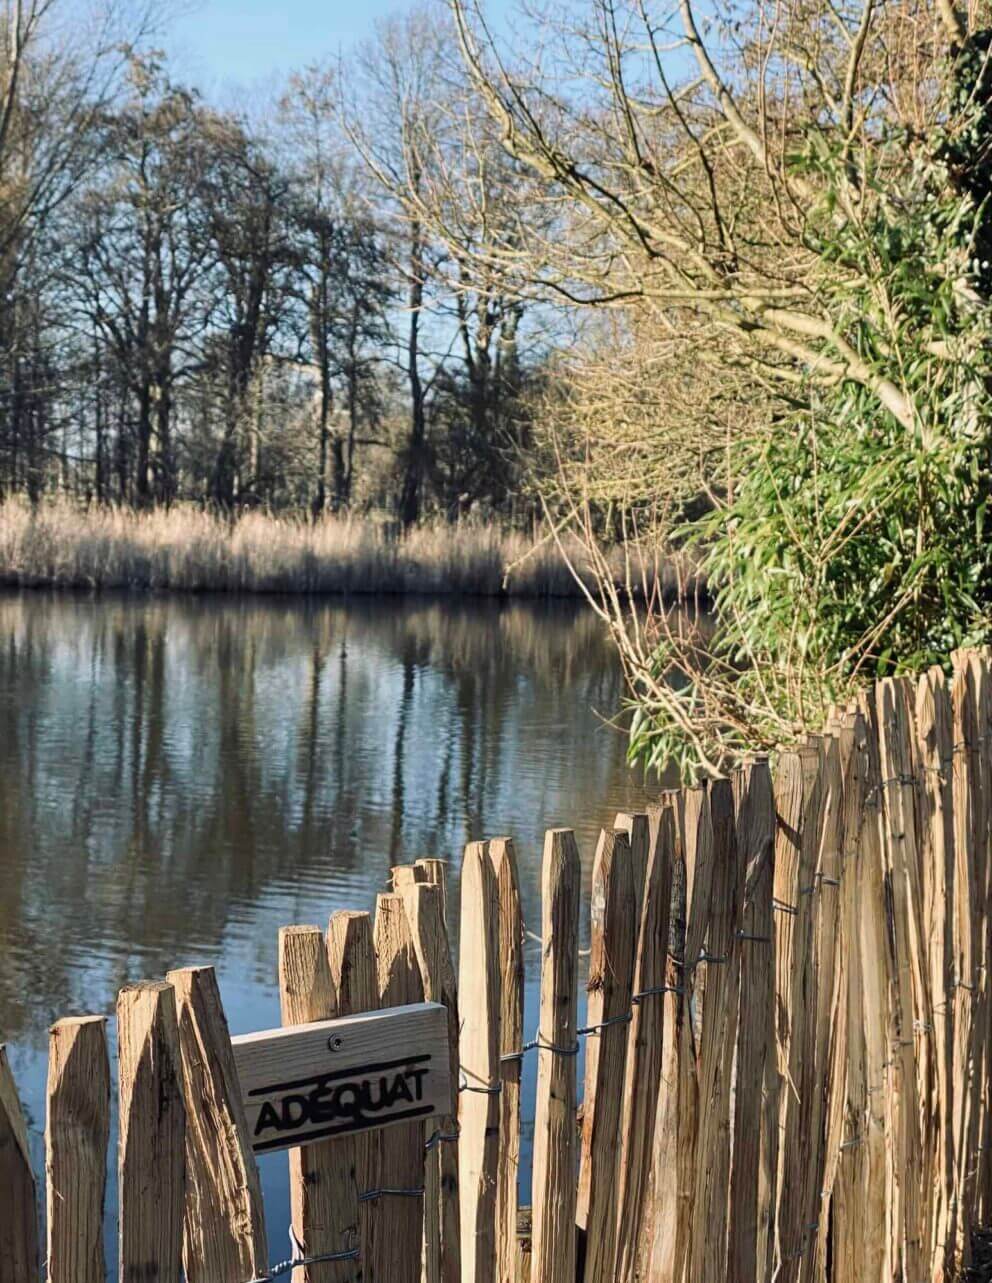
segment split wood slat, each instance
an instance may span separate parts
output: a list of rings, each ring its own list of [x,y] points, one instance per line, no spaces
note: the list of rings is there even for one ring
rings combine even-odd
[[[4,1044],[0,1044],[0,1188],[3,1200],[3,1213],[0,1217],[0,1283],[25,1283],[38,1277],[39,1249],[39,1235],[36,1188],[32,1170],[26,1123]]]
[[[618,812],[614,821],[614,832],[625,832],[628,838],[636,899],[636,923],[641,923],[647,874],[650,843],[650,828],[647,812]]]
[[[844,861],[841,874],[840,933],[842,960],[837,1021],[844,1022],[846,1071],[842,1079],[835,1069],[833,1109],[837,1116],[836,1129],[831,1128],[833,1154],[828,1147],[828,1159],[836,1164],[831,1212],[833,1276],[836,1283],[854,1283],[867,1277],[865,1260],[867,1247],[865,1226],[867,1157],[866,1130],[869,1106],[865,1056],[862,955],[859,931],[860,859],[858,836],[864,816],[867,769],[863,744],[864,730],[861,717],[852,715],[845,722],[841,753],[845,787]]]
[[[923,1174],[926,1169],[925,1135],[921,1132],[919,1086],[917,1074],[918,1044],[929,1042],[930,1011],[924,971],[921,894],[915,826],[916,806],[906,685],[898,679],[883,679],[876,687],[887,861],[892,899],[892,930],[890,942],[894,950],[896,991],[893,1102],[896,1112],[896,1151],[902,1219],[895,1222],[902,1229],[897,1261],[907,1278],[923,1278],[925,1229],[922,1206]]]
[[[738,856],[744,875],[743,900],[739,916],[740,973],[733,1167],[731,1179],[728,1272],[739,1283],[769,1278],[770,1225],[775,1176],[772,1162],[778,1119],[770,1114],[767,1099],[768,1078],[773,1068],[774,1026],[773,903],[775,812],[772,782],[767,759],[758,759],[740,770],[737,827]]]
[[[672,810],[675,842],[672,866],[671,904],[666,969],[666,991],[662,996],[662,1055],[654,1133],[654,1151],[645,1202],[636,1266],[638,1278],[669,1278],[673,1265],[678,1223],[678,1181],[674,1178],[679,1162],[680,1061],[684,1055],[694,1065],[694,1056],[682,1024],[682,994],[685,984],[684,960],[686,925],[685,812],[683,789],[663,791],[661,803]]]
[[[185,1113],[175,994],[171,984],[147,982],[123,988],[117,998],[119,1077],[119,1275],[121,1283],[147,1283],[149,1278],[179,1279],[182,1263],[185,1193]]]
[[[923,851],[924,940],[933,1015],[934,1064],[932,1125],[934,1129],[934,1187],[936,1195],[930,1239],[931,1267],[935,1278],[953,1271],[953,1241],[950,1228],[954,1191],[953,1017],[954,1013],[954,903],[953,748],[953,715],[947,678],[938,666],[919,677],[916,699],[916,731],[920,771],[920,833]]]
[[[790,750],[778,754],[773,781],[775,816],[775,839],[773,884],[774,996],[773,1026],[775,1066],[770,1085],[769,1108],[774,1110],[777,1120],[770,1159],[775,1171],[775,1206],[777,1231],[783,1201],[781,1179],[784,1154],[781,1143],[789,1111],[797,1106],[790,1090],[789,1072],[792,1018],[792,989],[794,982],[795,926],[798,914],[801,840],[804,805],[804,778],[803,753],[809,750]],[[773,1243],[773,1265],[777,1245]]]
[[[427,1152],[425,1168],[424,1249],[423,1275],[425,1283],[459,1283],[461,1275],[460,1220],[456,1135],[457,1131],[457,1086],[459,1074],[458,1042],[459,1034],[457,987],[443,915],[441,886],[424,881],[418,881],[404,889],[403,895],[427,1000],[441,1003],[446,1008],[450,1070],[453,1097],[444,1116],[435,1120],[432,1148]]]
[[[992,1212],[992,1113],[989,1099],[988,1084],[992,1067],[990,1063],[992,1020],[989,968],[992,961],[988,914],[992,896],[990,852],[990,825],[992,821],[992,685],[987,654],[974,649],[970,657],[976,691],[977,745],[977,760],[975,820],[976,834],[975,851],[976,865],[975,876],[983,925],[978,937],[977,978],[974,1000],[974,1050],[975,1115],[976,1119],[974,1161],[978,1167],[975,1205],[972,1214],[972,1224],[986,1225]]]
[[[459,1127],[459,1163],[462,1271],[464,1276],[480,1283],[494,1283],[496,1276],[496,1210],[499,1146],[500,1090],[499,1014],[500,991],[498,947],[498,886],[487,842],[471,842],[466,845],[461,869],[460,900],[459,1012],[462,1024],[459,1044],[461,1087],[458,1109]]]
[[[47,1283],[106,1283],[103,1223],[110,1119],[110,1072],[104,1016],[89,1016],[59,1020],[50,1030],[46,1130]]]
[[[695,1190],[688,1276],[689,1280],[726,1278],[728,1201],[730,1170],[730,1098],[732,1063],[727,1051],[736,1042],[737,992],[736,906],[740,879],[738,863],[733,792],[729,779],[717,778],[709,784],[709,806],[713,845],[713,866],[705,955],[714,961],[695,963],[707,967],[699,1075],[699,1120],[695,1167]]]
[[[821,1278],[824,1267],[823,1251],[829,1206],[825,1192],[827,1105],[831,1067],[831,1027],[837,971],[837,929],[844,806],[839,739],[834,733],[822,738],[822,805],[819,822],[819,849],[815,879],[809,893],[813,909],[813,930],[811,976],[813,982],[807,1012],[807,1035],[804,1050],[809,1105],[802,1122],[805,1156],[802,1186],[804,1229],[799,1274],[802,1283]]]
[[[621,1151],[617,1195],[617,1246],[615,1272],[618,1283],[628,1283],[635,1275],[654,1144],[654,1132],[663,1050],[662,1040],[665,987],[668,973],[668,943],[672,870],[675,848],[674,817],[671,808],[653,807],[648,811],[649,845],[644,894],[639,925],[625,1077]],[[628,833],[632,851],[638,825],[632,825]]]
[[[493,838],[489,844],[489,855],[495,874],[498,909],[497,934],[497,956],[499,971],[499,1077],[502,1089],[499,1098],[499,1149],[496,1184],[495,1232],[496,1236],[496,1283],[513,1283],[517,1248],[518,1182],[520,1155],[522,1057],[515,1054],[523,1046],[524,982],[523,926],[516,855],[512,838]]]
[[[628,837],[625,833],[601,831],[592,872],[591,898],[591,938],[586,1023],[591,1032],[586,1045],[585,1083],[581,1157],[575,1221],[584,1236],[584,1283],[610,1283],[613,1277],[616,1241],[617,1187],[619,1148],[616,1142],[621,1123],[627,1049],[627,1026],[623,1019],[630,1012],[636,941],[636,898]]]
[[[335,1007],[340,1017],[375,1011],[379,1005],[378,979],[371,917],[367,912],[337,911],[330,917],[326,939],[327,953],[334,990]],[[373,1188],[374,1170],[373,1136],[359,1133],[337,1147],[338,1160],[355,1191],[360,1194]],[[374,1212],[373,1204],[358,1202],[357,1239],[355,1222],[347,1223],[347,1213],[341,1215],[337,1223],[347,1243],[356,1243],[360,1252],[357,1262],[352,1262],[354,1279],[367,1278],[367,1263],[371,1258],[370,1222]]]
[[[679,1005],[678,1025],[680,1041],[677,1066],[678,1077],[677,1156],[674,1168],[667,1173],[667,1180],[674,1186],[675,1224],[671,1237],[665,1234],[662,1222],[655,1225],[650,1277],[661,1283],[681,1283],[686,1276],[690,1248],[693,1204],[695,1193],[695,1163],[699,1106],[698,1043],[692,1015],[696,970],[691,961],[701,953],[708,923],[713,861],[713,839],[708,790],[701,786],[684,790],[682,811],[685,917],[684,937],[681,942],[681,964],[676,973],[683,993],[671,995]]]
[[[777,983],[786,1008],[780,1019],[780,1038],[787,1032],[787,1040],[780,1049],[786,1086],[780,1094],[779,1156],[777,1186],[779,1193],[778,1221],[779,1255],[778,1270],[783,1283],[795,1283],[809,1245],[809,1222],[805,1207],[804,1180],[811,1157],[811,1140],[806,1120],[815,1089],[812,1046],[815,1034],[815,1012],[812,1005],[816,982],[814,962],[815,890],[825,796],[822,742],[802,746],[798,751],[802,777],[801,822],[798,834],[799,851],[794,899],[781,901],[796,910],[790,917],[792,929],[791,955],[778,960],[789,969]]]
[[[425,1129],[422,1121],[397,1124],[372,1139],[376,1150],[376,1185],[377,1197],[368,1199],[376,1205],[370,1216],[371,1257],[368,1266],[371,1283],[417,1283],[421,1275],[425,1157]],[[387,1008],[423,1002],[423,987],[412,936],[402,896],[381,894],[377,898],[374,939],[376,957],[379,1007]]]
[[[423,858],[416,861],[414,866],[417,873],[417,879],[440,888],[442,914],[447,930],[447,901],[446,878],[446,862],[437,858]]]
[[[865,1278],[894,1276],[892,1152],[894,1148],[890,1102],[892,1071],[891,1045],[894,1034],[894,990],[889,939],[889,901],[884,851],[885,820],[882,793],[882,778],[877,729],[877,709],[873,692],[865,691],[858,701],[859,719],[855,725],[865,768],[865,811],[858,841],[859,865],[858,896],[860,911],[859,939],[862,956],[862,1008],[872,1016],[864,1024],[865,1072],[867,1103],[865,1119]]]
[[[345,1135],[288,1150],[291,1225],[296,1239],[308,1256],[347,1250],[352,1244],[358,1220],[358,1190],[355,1183],[357,1137]],[[332,1019],[339,1015],[336,991],[324,932],[314,925],[295,925],[282,928],[279,933],[279,981],[282,1024],[292,1026]],[[362,1277],[360,1264],[352,1260],[302,1266],[293,1271],[293,1283],[342,1283]]]
[[[186,1116],[186,1201],[184,1235],[184,1271],[190,1283],[240,1283],[267,1270],[268,1257],[260,1181],[250,1139],[228,1028],[213,967],[179,969],[166,974],[175,992]]]
[[[546,832],[542,865],[542,967],[533,1170],[533,1220],[531,1277],[541,1283],[574,1283],[576,1268],[576,1083],[578,928],[581,875],[579,855],[572,830],[554,829]]]

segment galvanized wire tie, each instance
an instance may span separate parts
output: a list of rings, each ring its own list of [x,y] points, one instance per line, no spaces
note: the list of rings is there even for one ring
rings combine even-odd
[[[335,1252],[307,1255],[304,1248],[290,1226],[289,1233],[292,1253],[291,1257],[270,1267],[267,1272],[248,1281],[248,1283],[265,1283],[301,1267],[322,1263],[338,1261],[355,1260],[359,1258],[359,1246]],[[350,1238],[356,1231],[348,1230],[346,1237]]]
[[[384,1196],[419,1197],[424,1196],[425,1188],[400,1188],[384,1187],[366,1191],[359,1195],[357,1200],[361,1203],[375,1200]]]

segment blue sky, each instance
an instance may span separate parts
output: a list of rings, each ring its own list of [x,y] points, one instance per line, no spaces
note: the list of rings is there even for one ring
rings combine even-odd
[[[175,72],[209,92],[233,88],[258,85],[281,79],[287,72],[343,50],[372,34],[376,20],[413,7],[417,0],[188,0],[177,17],[170,18],[164,39],[160,40],[174,57]],[[506,0],[486,6],[492,13],[506,8]]]

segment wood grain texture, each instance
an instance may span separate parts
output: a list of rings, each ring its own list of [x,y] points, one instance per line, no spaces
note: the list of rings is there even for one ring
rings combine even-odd
[[[462,862],[460,896],[459,1007],[461,1017],[460,1062],[462,1084],[458,1112],[460,1137],[458,1146],[460,1177],[461,1254],[463,1275],[480,1283],[493,1283],[496,1277],[496,1206],[499,1147],[500,1090],[499,1029],[498,888],[487,842],[472,842],[466,846]]]
[[[601,831],[592,872],[590,903],[591,937],[586,1024],[593,1031],[587,1041],[583,1104],[582,1139],[576,1222],[584,1237],[584,1283],[608,1283],[612,1280],[616,1251],[617,1180],[619,1153],[617,1138],[622,1116],[628,1029],[622,1019],[630,1013],[636,939],[636,898],[628,837],[625,833]]]
[[[371,1236],[370,1279],[375,1283],[419,1283],[422,1259],[425,1152],[425,1126],[421,1120],[397,1124],[377,1137],[376,1189],[382,1191],[370,1216]],[[423,987],[412,934],[401,895],[378,895],[374,931],[379,1003],[382,1010],[423,1001]],[[443,1065],[446,1080],[449,1063],[446,1015],[443,1008],[434,1008],[440,1013],[433,1064]],[[439,1108],[450,1107],[450,1081],[446,1081]],[[399,1194],[384,1191],[407,1191]]]
[[[639,925],[624,1090],[621,1151],[617,1195],[617,1248],[615,1268],[617,1283],[627,1283],[635,1277],[654,1143],[654,1131],[663,1054],[664,987],[668,981],[668,947],[672,870],[675,848],[674,815],[670,807],[653,807],[648,810],[649,842],[644,894]],[[629,835],[633,844],[633,827]]]
[[[290,1026],[233,1037],[232,1042],[253,1148],[258,1153],[367,1130],[407,1126],[413,1114],[424,1120],[448,1111],[451,1097],[446,1010],[438,1004],[419,1003],[299,1026]]]
[[[766,759],[759,759],[744,766],[739,773],[739,801],[737,811],[737,846],[744,877],[743,898],[739,914],[740,964],[736,1089],[728,1257],[729,1275],[741,1283],[768,1277],[770,1230],[775,1174],[772,1164],[778,1120],[768,1113],[767,1091],[774,1050],[773,882],[774,878],[775,810],[770,770]]]
[[[916,807],[907,686],[901,679],[886,679],[876,685],[880,759],[882,775],[886,858],[891,890],[891,947],[894,953],[895,1015],[894,1077],[892,1099],[896,1117],[895,1132],[899,1203],[897,1265],[909,1279],[924,1276],[923,1173],[927,1165],[925,1149],[927,1138],[921,1127],[920,1096],[917,1063],[924,1042],[929,1050],[930,1009],[922,946],[922,895],[916,835]]]
[[[359,1142],[355,1135],[347,1135],[288,1150],[291,1222],[296,1239],[309,1256],[348,1250],[358,1238],[358,1190],[356,1184],[356,1148]],[[324,933],[316,926],[301,925],[281,928],[279,935],[279,974],[281,1017],[284,1025],[291,1026],[332,1019],[338,1015],[337,996]],[[338,1261],[300,1267],[293,1272],[294,1283],[342,1283],[362,1277],[360,1261]]]
[[[353,911],[338,911],[330,917],[327,934],[327,951],[335,993],[335,1004],[340,1018],[374,1011],[378,1007],[379,999],[372,922],[369,913]],[[374,1171],[373,1136],[368,1133],[359,1133],[352,1139],[353,1183],[359,1194],[373,1188]],[[358,1238],[359,1256],[356,1274],[367,1278],[367,1262],[371,1258],[370,1222],[376,1205],[360,1202],[358,1208]]]
[[[110,1116],[110,1073],[104,1017],[97,1016],[61,1019],[50,1030],[47,1090],[46,1145],[47,1268],[48,1283],[106,1283],[103,1238],[103,1224]]]
[[[524,968],[523,927],[516,856],[512,838],[493,838],[489,844],[489,856],[494,869],[498,907],[497,930],[497,956],[499,971],[499,1074],[502,1090],[499,1098],[499,1128],[495,1223],[496,1243],[496,1277],[499,1283],[513,1283],[517,1249],[518,1178],[520,1161],[521,1094],[522,1060],[514,1055],[523,1044]]]
[[[532,1278],[543,1283],[573,1283],[575,1277],[576,1139],[576,1057],[568,1052],[576,1046],[577,1006],[578,922],[581,870],[573,831],[557,828],[546,833],[542,869],[542,968],[533,1171],[533,1231]]]
[[[4,1044],[0,1044],[0,1188],[3,1192],[3,1213],[0,1217],[0,1283],[25,1283],[38,1277],[39,1237],[36,1188],[31,1166],[27,1128]]]
[[[707,967],[699,1073],[699,1123],[695,1161],[695,1193],[688,1279],[718,1279],[726,1277],[727,1228],[731,1130],[730,1114],[731,1058],[727,1051],[736,1043],[737,1005],[737,952],[735,938],[739,875],[733,793],[730,781],[722,778],[709,782],[709,806],[713,848],[713,862],[705,956],[721,960],[695,964]]]
[[[185,1116],[175,994],[170,984],[148,982],[121,989],[117,1003],[119,1074],[119,1276],[122,1283],[149,1283],[149,1279],[172,1283],[181,1276],[185,1198]]]
[[[452,1098],[444,1115],[436,1120],[432,1132],[434,1140],[425,1163],[424,1244],[424,1283],[458,1283],[461,1277],[460,1222],[457,1146],[453,1139],[457,1129],[457,1086],[459,1071],[459,1027],[457,986],[443,914],[443,895],[440,885],[419,880],[404,890],[403,895],[425,991],[425,998],[442,1004],[446,1008],[449,1061],[452,1087]]]

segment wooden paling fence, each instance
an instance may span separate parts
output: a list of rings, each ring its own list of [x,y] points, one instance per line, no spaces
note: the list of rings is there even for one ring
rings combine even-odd
[[[600,836],[592,870],[589,964],[579,959],[581,859],[570,829],[548,831],[543,852],[539,1020],[524,1030],[524,939],[515,851],[509,838],[469,843],[461,865],[458,979],[448,945],[444,864],[431,859],[393,870],[393,893],[379,897],[375,914],[336,913],[328,928],[289,926],[280,933],[280,982],[287,1041],[261,1034],[265,1065],[280,1064],[281,1048],[366,1039],[376,1091],[349,1082],[351,1122],[322,1137],[336,1074],[323,1069],[295,1115],[283,1096],[251,1129],[254,1038],[230,1040],[212,969],[187,969],[123,991],[118,999],[120,1279],[237,1283],[291,1273],[297,1283],[558,1283],[931,1282],[966,1278],[983,1228],[992,1224],[992,1009],[992,670],[986,653],[958,651],[952,673],[883,681],[802,745],[696,787],[667,792],[644,814],[623,814]],[[8,1062],[0,1052],[0,1283],[46,1278],[56,1283],[104,1283],[103,1223],[111,1077],[102,1018],[60,1020],[51,1031],[45,1175],[47,1244],[41,1244],[27,1134]],[[315,1129],[288,1153],[293,1229],[291,1258],[271,1266],[255,1155],[263,1127]],[[530,1207],[519,1206],[522,1064],[538,1059]],[[431,1051],[454,1090],[419,1104],[429,1053],[414,1057],[402,1039],[422,1021],[441,1031]]]

